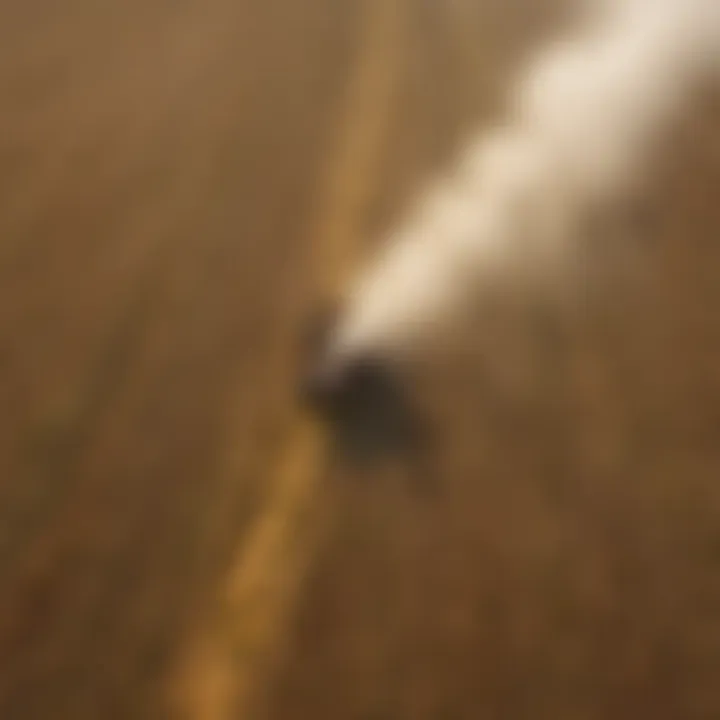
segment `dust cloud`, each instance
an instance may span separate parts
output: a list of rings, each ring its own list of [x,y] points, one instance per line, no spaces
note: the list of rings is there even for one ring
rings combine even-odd
[[[501,124],[472,138],[462,150],[456,168],[436,182],[395,229],[350,292],[333,348],[340,356],[369,351],[394,357],[415,352],[437,341],[439,328],[447,327],[472,302],[519,292],[537,280],[563,281],[555,271],[563,268],[581,246],[588,220],[641,191],[663,134],[689,101],[699,84],[720,70],[720,7],[712,0],[631,0],[584,3],[571,30],[541,50],[511,90],[506,118]]]

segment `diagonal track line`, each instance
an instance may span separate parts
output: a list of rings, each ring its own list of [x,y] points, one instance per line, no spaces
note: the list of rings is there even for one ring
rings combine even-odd
[[[242,545],[229,573],[217,619],[213,619],[213,629],[202,638],[191,663],[191,681],[198,694],[190,699],[189,716],[212,720],[248,717],[284,635],[310,563],[328,529],[332,508],[317,492],[323,465],[323,437],[310,421],[299,416],[292,419],[289,436],[269,484],[271,488],[266,505]],[[355,265],[359,249],[359,229],[381,166],[384,144],[393,109],[393,100],[403,49],[406,0],[365,0],[362,28],[359,33],[358,54],[339,113],[337,143],[330,148],[317,221],[312,224],[308,243],[313,251],[315,285],[322,296],[333,295]]]

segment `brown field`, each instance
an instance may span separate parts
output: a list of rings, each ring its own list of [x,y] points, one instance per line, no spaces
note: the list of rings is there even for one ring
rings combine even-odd
[[[391,471],[357,482],[324,471],[322,438],[293,408],[293,347],[301,319],[316,297],[351,273],[365,240],[372,240],[467,132],[495,116],[509,75],[555,20],[547,2],[444,0],[188,0],[172,3],[155,0],[27,0],[0,7],[0,718],[4,720],[150,718],[313,720],[497,720],[684,719],[720,718],[720,173],[720,107],[712,96],[674,130],[650,191],[642,272],[619,302],[589,305],[572,316],[524,385],[499,380],[519,358],[504,349],[487,370],[476,361],[432,381],[442,484],[431,497],[417,495]]]

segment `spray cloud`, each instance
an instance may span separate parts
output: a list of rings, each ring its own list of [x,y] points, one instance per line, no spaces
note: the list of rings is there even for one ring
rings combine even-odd
[[[520,279],[542,274],[568,256],[577,244],[581,219],[595,208],[612,206],[640,180],[655,141],[688,100],[697,80],[720,69],[720,2],[712,0],[594,0],[591,22],[577,26],[573,35],[556,41],[536,58],[513,91],[509,117],[501,127],[469,142],[453,172],[441,180],[389,237],[383,251],[353,288],[334,338],[334,351],[342,355],[368,351],[394,354],[433,340],[434,328],[451,320],[462,308],[495,287],[511,289]]]

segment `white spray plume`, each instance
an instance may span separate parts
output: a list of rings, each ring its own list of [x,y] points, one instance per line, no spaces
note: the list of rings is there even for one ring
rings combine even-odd
[[[579,220],[595,207],[608,207],[642,177],[655,141],[692,94],[696,81],[720,69],[720,0],[593,0],[591,22],[577,26],[573,35],[554,42],[533,62],[512,94],[510,116],[499,129],[471,142],[462,154],[459,166],[433,188],[404,223],[393,232],[380,255],[355,286],[335,337],[335,350],[341,354],[372,350],[393,354],[434,340],[434,329],[492,286],[511,289],[520,278],[547,271],[550,263],[562,262],[577,242]]]

